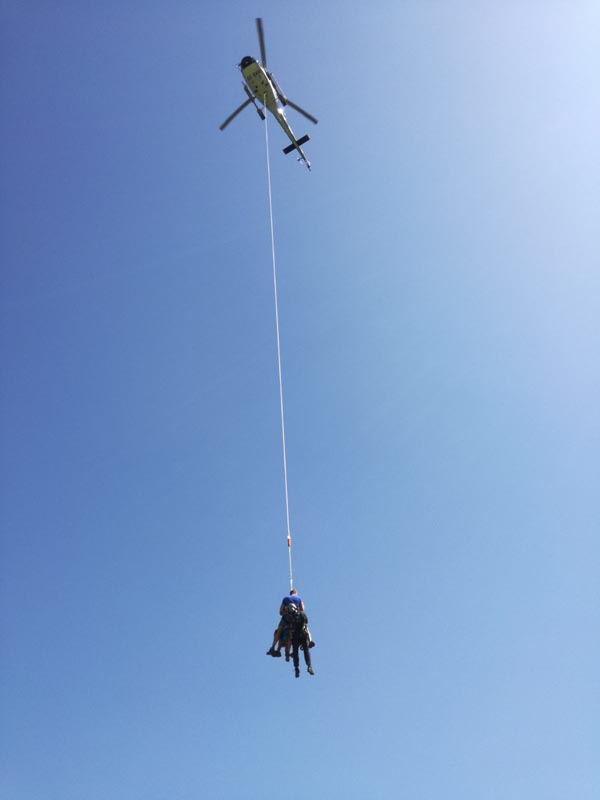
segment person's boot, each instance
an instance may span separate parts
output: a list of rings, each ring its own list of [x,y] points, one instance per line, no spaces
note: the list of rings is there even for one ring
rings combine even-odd
[[[313,669],[312,666],[309,666],[307,669],[307,670],[310,675],[314,675],[315,674]]]
[[[296,667],[295,670],[295,677],[298,678],[300,677],[300,671],[298,667]]]

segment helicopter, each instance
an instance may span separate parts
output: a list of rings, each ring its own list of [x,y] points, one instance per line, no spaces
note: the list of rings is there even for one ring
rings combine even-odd
[[[248,106],[252,103],[261,120],[265,119],[264,108],[271,112],[292,143],[282,150],[286,155],[296,150],[299,155],[298,160],[304,162],[310,171],[310,163],[301,147],[310,139],[308,135],[296,138],[285,116],[283,107],[290,106],[315,124],[319,121],[284,95],[273,75],[267,71],[267,65],[262,18],[256,18],[256,22],[261,58],[260,64],[250,56],[245,56],[238,65],[242,73],[243,78],[242,85],[247,98],[220,126],[220,130],[224,130],[235,117]],[[262,108],[257,104],[257,100],[262,104]]]

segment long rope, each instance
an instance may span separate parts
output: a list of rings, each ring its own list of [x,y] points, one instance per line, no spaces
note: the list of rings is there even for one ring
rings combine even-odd
[[[276,263],[273,215],[269,146],[267,114],[265,114],[265,131],[267,174],[269,205],[272,261],[274,296],[278,369],[280,408],[284,482],[288,556],[290,589],[293,589],[293,580],[289,503],[287,468],[283,392],[279,321]]]

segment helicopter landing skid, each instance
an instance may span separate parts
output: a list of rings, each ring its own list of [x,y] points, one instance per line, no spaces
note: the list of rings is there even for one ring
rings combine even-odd
[[[248,87],[243,81],[242,83],[243,87],[246,94],[253,105],[255,109],[261,120],[265,121],[265,115],[263,111],[256,103],[255,97],[248,88]]]

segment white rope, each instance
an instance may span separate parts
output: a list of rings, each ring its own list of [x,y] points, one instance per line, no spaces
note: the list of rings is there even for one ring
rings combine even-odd
[[[290,523],[286,449],[283,392],[279,322],[276,264],[273,215],[269,147],[267,113],[265,115],[265,128],[266,150],[269,207],[271,242],[275,314],[277,349],[281,425],[285,502],[287,533],[287,539],[290,589],[293,588],[293,580]],[[264,105],[266,111],[266,101]]]

